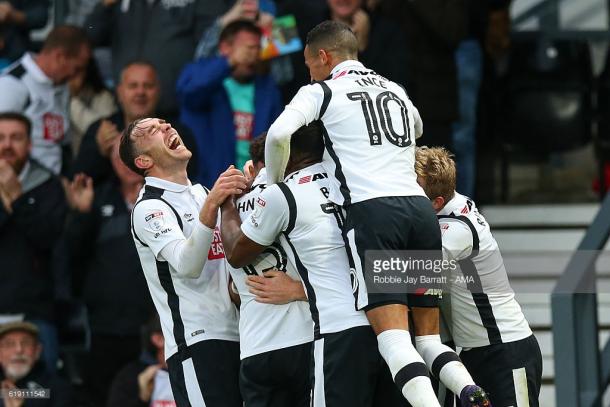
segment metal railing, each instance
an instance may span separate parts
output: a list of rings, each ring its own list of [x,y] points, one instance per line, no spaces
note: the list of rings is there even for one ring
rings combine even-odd
[[[607,194],[598,212],[575,253],[570,260],[566,269],[557,282],[551,297],[552,323],[554,354],[556,399],[561,406],[580,407],[594,407],[601,406],[601,400],[610,380],[610,339],[600,353],[599,338],[595,264],[610,235],[610,194]]]

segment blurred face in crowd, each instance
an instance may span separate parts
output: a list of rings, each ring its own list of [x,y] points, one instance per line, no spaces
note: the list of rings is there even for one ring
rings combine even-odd
[[[0,120],[0,160],[5,160],[13,169],[18,175],[23,168],[28,158],[31,148],[31,141],[28,135],[26,126],[21,122],[17,120]]]
[[[221,54],[230,60],[234,60],[236,63],[233,69],[232,76],[238,80],[246,80],[250,78],[255,74],[255,70],[258,62],[261,48],[261,36],[247,31],[240,31],[230,40],[224,41],[219,44],[219,49]]]
[[[361,6],[361,0],[328,0],[328,4],[331,10],[332,16],[341,20],[351,20],[352,17]]]
[[[136,166],[145,170],[149,170],[155,166],[163,170],[185,167],[192,154],[185,146],[176,130],[168,123],[161,119],[155,118],[146,118],[139,122],[133,131],[131,136],[134,141],[136,149],[140,154],[136,157],[135,162]]]
[[[318,50],[318,52],[311,48],[307,45],[304,50],[305,63],[309,70],[311,79],[313,81],[320,81],[326,79],[330,74],[332,69],[328,53],[322,49]]]
[[[132,64],[124,69],[121,76],[121,80],[116,90],[119,102],[127,118],[127,122],[131,122],[135,120],[151,116],[154,114],[160,95],[160,85],[155,71],[151,66],[143,64]]]
[[[52,51],[54,53],[55,69],[53,70],[55,73],[52,78],[56,84],[64,84],[77,76],[86,70],[91,55],[91,51],[88,45],[83,44],[81,47],[79,52],[75,55],[69,55],[63,48],[58,48]]]
[[[129,185],[143,183],[144,181],[143,177],[129,169],[121,160],[119,154],[119,141],[118,139],[113,148],[112,152],[110,156],[111,163],[115,173],[121,182],[122,184]]]
[[[0,363],[6,377],[13,381],[18,381],[28,374],[40,356],[42,348],[37,339],[31,333],[20,331],[13,331],[7,333],[0,338]]]

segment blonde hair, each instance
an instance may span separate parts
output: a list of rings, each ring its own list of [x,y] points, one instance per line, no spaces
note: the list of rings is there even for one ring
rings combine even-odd
[[[416,148],[416,153],[415,168],[418,178],[424,182],[422,186],[426,194],[431,199],[441,196],[447,202],[453,198],[456,185],[456,170],[453,154],[443,147],[434,147],[430,148],[423,146]]]

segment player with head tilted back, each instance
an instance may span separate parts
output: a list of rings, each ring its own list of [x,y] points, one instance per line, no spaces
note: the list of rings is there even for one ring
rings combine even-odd
[[[186,170],[191,154],[176,131],[170,124],[156,118],[138,119],[127,127],[121,138],[119,150],[122,161],[135,172],[145,176],[145,184],[132,212],[132,233],[151,295],[160,318],[165,341],[165,352],[173,395],[178,407],[212,406],[221,407],[243,407],[238,381],[239,369],[239,343],[237,310],[231,302],[228,289],[229,279],[220,238],[218,212],[220,206],[228,196],[241,193],[246,187],[246,179],[240,171],[230,168],[219,177],[211,191],[207,191],[200,185],[192,185],[188,179]]]
[[[367,292],[364,275],[365,253],[370,250],[428,250],[441,252],[441,237],[434,211],[422,188],[417,184],[414,166],[415,138],[422,134],[422,123],[418,112],[401,86],[371,71],[357,61],[358,47],[357,39],[349,27],[341,23],[326,21],[314,28],[308,35],[304,52],[305,62],[315,83],[302,87],[268,131],[265,157],[269,183],[281,182],[289,155],[291,135],[302,126],[318,120],[322,123],[325,146],[323,165],[331,178],[329,199],[346,210],[345,234],[346,246],[355,259],[355,292],[358,309],[364,309],[377,337],[379,350],[389,367],[396,384],[407,400],[415,407],[439,405],[431,384],[427,367],[450,389],[460,396],[463,406],[490,405],[487,396],[474,382],[455,352],[441,343],[439,333],[438,296]],[[407,315],[407,304],[412,311],[415,327],[417,351],[411,343]]]

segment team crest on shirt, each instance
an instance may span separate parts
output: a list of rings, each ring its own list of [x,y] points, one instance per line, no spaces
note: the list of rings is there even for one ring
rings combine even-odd
[[[151,229],[155,231],[159,231],[163,228],[164,222],[164,216],[163,212],[159,210],[156,210],[146,215],[145,220],[148,224]]]

